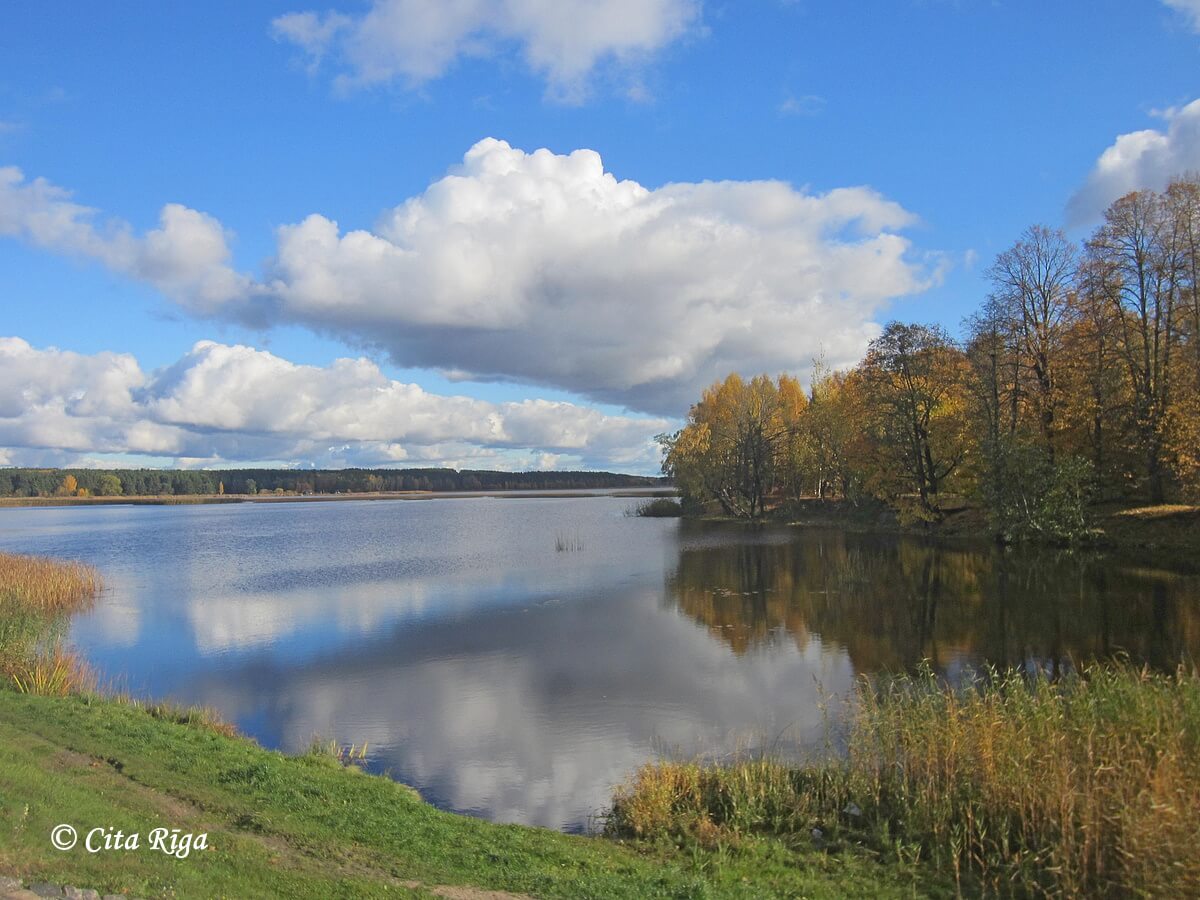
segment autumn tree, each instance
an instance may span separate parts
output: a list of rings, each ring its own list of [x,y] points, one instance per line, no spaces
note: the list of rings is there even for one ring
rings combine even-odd
[[[810,454],[810,480],[813,492],[819,499],[836,495],[853,500],[856,472],[851,464],[853,446],[857,436],[856,430],[862,427],[861,417],[852,410],[852,389],[847,387],[847,373],[828,370],[820,360],[814,363],[809,400],[804,421],[806,439]]]
[[[1029,408],[1044,447],[1052,460],[1055,452],[1056,416],[1060,398],[1059,371],[1067,327],[1076,266],[1076,250],[1063,232],[1036,225],[1029,228],[1012,247],[999,254],[988,274],[994,288],[990,317],[993,327],[1002,331],[1011,347],[1015,377],[1013,401],[1022,400]]]
[[[727,515],[755,519],[763,514],[781,469],[782,452],[788,445],[789,432],[802,412],[802,395],[797,384],[783,376],[777,383],[763,374],[747,382],[734,373],[705,391],[700,401],[691,408],[686,426],[679,433],[661,438],[665,452],[663,471],[675,479],[686,501],[716,501]]]
[[[1166,190],[1166,204],[1171,217],[1178,257],[1176,274],[1178,302],[1180,306],[1179,327],[1187,358],[1180,360],[1180,390],[1175,391],[1175,402],[1170,429],[1170,449],[1178,468],[1178,474],[1185,491],[1194,498],[1200,496],[1200,174],[1171,183]]]
[[[1109,302],[1117,318],[1120,352],[1132,392],[1132,418],[1144,467],[1144,475],[1150,502],[1161,502],[1165,495],[1164,453],[1172,388],[1172,353],[1175,346],[1175,317],[1180,285],[1180,236],[1162,196],[1151,191],[1138,191],[1120,198],[1105,211],[1105,221],[1088,243],[1089,260],[1095,272],[1096,287]]]
[[[915,512],[920,518],[940,519],[938,496],[947,480],[963,462],[966,452],[963,392],[964,360],[944,330],[937,326],[891,322],[871,344],[858,370],[869,404],[871,430],[878,442],[880,469],[875,480],[877,492],[887,497],[915,492],[919,505]]]

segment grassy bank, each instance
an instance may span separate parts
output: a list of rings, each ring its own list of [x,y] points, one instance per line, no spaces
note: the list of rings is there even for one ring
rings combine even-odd
[[[860,852],[794,854],[779,844],[733,855],[567,835],[543,829],[496,825],[436,810],[403,785],[347,767],[328,750],[294,757],[267,750],[238,735],[211,712],[98,695],[86,670],[62,643],[68,615],[89,607],[101,585],[95,571],[80,564],[0,554],[0,875],[149,897],[353,897],[437,895],[468,899],[513,897],[912,896],[921,874],[879,864]],[[138,850],[87,853],[81,844],[65,852],[51,846],[51,831],[66,822],[83,834],[96,827],[142,835]],[[148,836],[155,827],[207,834],[207,848],[180,859],[151,850]]]
[[[615,834],[689,842],[708,847],[735,846],[768,838],[805,846],[816,836],[831,847],[862,846],[884,859],[932,866],[971,895],[1200,897],[1200,680],[1194,674],[1154,675],[1132,669],[1096,667],[1054,683],[1009,674],[959,690],[948,690],[929,675],[895,679],[880,687],[863,686],[848,711],[847,754],[822,764],[795,766],[755,759],[725,767],[667,762],[644,767],[618,795],[609,828]]]
[[[765,844],[735,852],[701,852],[661,845],[636,846],[602,838],[570,836],[543,829],[495,825],[434,809],[400,784],[348,768],[326,755],[289,757],[199,724],[183,724],[132,705],[79,696],[55,698],[0,691],[0,871],[26,880],[66,883],[146,897],[375,897],[437,894],[465,898],[498,896],[481,891],[501,891],[537,897],[899,897],[927,894],[926,886],[903,867],[880,864],[857,852],[792,852],[781,845]],[[145,850],[89,854],[78,848],[63,853],[50,847],[49,832],[62,822],[80,830],[104,825],[146,835],[154,826],[208,833],[209,849],[182,860]]]

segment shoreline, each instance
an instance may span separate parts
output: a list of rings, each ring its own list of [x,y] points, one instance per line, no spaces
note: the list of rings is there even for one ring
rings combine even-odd
[[[919,538],[949,545],[961,542],[990,545],[1007,549],[1036,549],[1107,554],[1124,559],[1136,553],[1143,562],[1156,563],[1188,573],[1200,572],[1200,505],[1178,504],[1103,504],[1092,509],[1096,532],[1091,540],[1074,544],[1045,540],[1032,540],[1007,544],[998,541],[988,528],[980,509],[966,507],[955,510],[940,523],[933,525],[903,525],[885,511],[850,505],[843,501],[806,500],[785,510],[776,510],[758,521],[716,515],[684,516],[686,520],[752,526],[768,525],[795,528],[816,528],[837,529],[854,533]]]
[[[562,897],[870,897],[953,896],[949,886],[927,867],[883,863],[860,849],[787,848],[779,841],[754,842],[722,855],[664,842],[618,840],[597,834],[573,835],[538,827],[495,823],[433,808],[412,789],[385,776],[368,774],[321,752],[288,756],[190,719],[93,696],[35,697],[4,689],[0,699],[0,835],[0,879],[72,885],[135,896],[354,897],[438,896],[470,900],[521,900]],[[206,849],[180,858],[149,849],[147,837],[155,828],[179,829],[185,835],[205,834]],[[87,853],[82,839],[95,828],[141,834],[142,847]],[[54,849],[50,835],[65,823],[75,829],[80,843],[67,850]]]
[[[250,494],[146,495],[89,497],[0,497],[0,508],[54,508],[84,506],[151,506],[320,502],[495,498],[500,499],[579,499],[597,497],[625,497],[636,498],[677,496],[674,488],[652,487],[626,487],[567,490],[552,489],[453,491],[402,491],[325,494]]]

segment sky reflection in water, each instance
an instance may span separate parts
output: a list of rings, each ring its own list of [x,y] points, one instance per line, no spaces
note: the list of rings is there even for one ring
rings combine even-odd
[[[926,657],[949,674],[985,662],[1024,664],[1126,653],[1166,667],[1200,649],[1200,578],[1047,552],[1000,555],[990,547],[935,548],[916,540],[812,530],[756,529],[625,517],[634,499],[606,498],[488,499],[175,507],[112,507],[0,510],[0,548],[86,559],[100,566],[109,587],[94,613],[76,620],[72,639],[105,676],[132,690],[215,707],[262,743],[296,751],[317,735],[371,745],[371,766],[417,787],[431,803],[496,819],[578,829],[607,804],[613,786],[655,753],[722,753],[766,742],[784,750],[823,742],[822,697],[847,693],[856,674],[910,667]],[[556,551],[559,537],[582,549]]]

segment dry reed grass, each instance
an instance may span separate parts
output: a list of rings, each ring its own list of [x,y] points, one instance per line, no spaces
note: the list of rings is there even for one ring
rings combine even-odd
[[[0,596],[9,597],[30,611],[47,616],[75,613],[89,609],[102,587],[101,579],[95,568],[84,563],[0,552]]]
[[[849,711],[848,754],[832,761],[799,766],[755,758],[726,766],[664,762],[644,767],[616,796],[607,829],[614,834],[732,845],[752,835],[770,834],[810,846],[815,833],[825,842],[853,842],[902,863],[922,862],[956,879],[963,892],[997,896],[1200,897],[1200,680],[1193,671],[1161,676],[1129,667],[1096,668],[1052,682],[1016,674],[998,675],[960,689],[947,688],[929,673],[861,687]]]
[[[81,563],[5,553],[0,553],[0,681],[21,692],[59,696],[95,691],[96,676],[81,658],[61,645],[64,623],[70,615],[90,608],[101,587],[99,575],[93,567]]]

